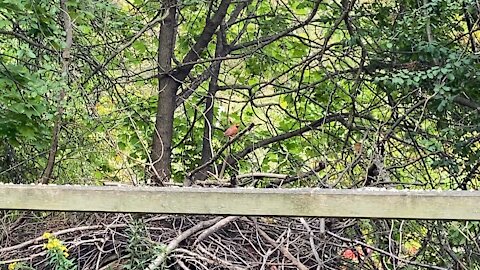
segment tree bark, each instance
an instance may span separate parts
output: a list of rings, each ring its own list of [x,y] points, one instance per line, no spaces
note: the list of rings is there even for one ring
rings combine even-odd
[[[152,180],[157,184],[162,185],[162,181],[169,181],[171,174],[171,149],[173,133],[173,126],[176,92],[178,85],[174,78],[168,75],[163,75],[159,77],[159,93],[156,118],[151,157],[151,163],[150,172],[152,175]],[[172,67],[171,63],[175,44],[176,14],[176,0],[165,0],[164,5],[165,9],[168,9],[168,14],[161,26],[159,35],[158,56],[158,74],[168,74]]]
[[[211,145],[213,132],[214,104],[215,96],[218,89],[218,77],[222,61],[217,61],[212,65],[211,72],[211,77],[208,91],[205,103],[205,111],[204,115],[205,119],[204,124],[204,132],[202,146],[202,151],[201,164],[205,164],[207,162],[212,158],[213,154]],[[216,46],[215,57],[217,58],[225,56],[224,54],[222,33],[221,31],[217,33],[217,42]],[[207,178],[210,172],[212,172],[212,166],[207,166],[204,170],[200,171],[197,176],[194,176],[194,179],[203,180]]]
[[[46,167],[44,171],[41,179],[41,183],[48,184],[49,180],[51,179],[55,163],[55,159],[58,147],[59,135],[62,123],[62,117],[64,112],[64,108],[63,103],[65,99],[66,93],[65,89],[61,89],[58,98],[57,116],[54,125],[52,139],[52,143],[50,148]],[[60,9],[62,13],[62,18],[64,29],[66,33],[66,44],[62,54],[62,76],[68,83],[68,72],[70,61],[70,51],[73,41],[73,34],[71,21],[68,12],[68,8],[65,0],[60,0]]]
[[[159,66],[158,70],[159,74],[167,74],[159,77],[159,95],[155,127],[153,138],[150,173],[154,182],[161,185],[162,181],[169,181],[171,177],[171,157],[173,133],[173,119],[176,106],[176,93],[180,85],[190,72],[206,47],[210,42],[216,30],[223,20],[230,4],[231,0],[224,0],[220,3],[216,12],[211,18],[207,18],[205,27],[195,43],[183,59],[182,64],[173,71],[171,65],[172,56],[175,42],[176,12],[176,0],[165,0],[165,7],[169,9],[169,14],[165,19],[160,29],[158,53],[158,58]]]

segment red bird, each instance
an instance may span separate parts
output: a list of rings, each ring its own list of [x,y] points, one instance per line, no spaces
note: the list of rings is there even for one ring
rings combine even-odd
[[[234,124],[228,128],[224,133],[224,135],[230,138],[231,140],[238,132],[238,130],[239,124]]]

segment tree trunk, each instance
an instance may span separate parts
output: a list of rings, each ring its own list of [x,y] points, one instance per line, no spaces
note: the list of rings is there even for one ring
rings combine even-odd
[[[157,113],[152,148],[150,173],[154,182],[161,185],[161,182],[170,180],[171,176],[171,150],[173,134],[173,119],[176,106],[176,92],[178,88],[183,81],[189,74],[203,51],[210,42],[215,32],[227,13],[231,0],[224,0],[220,3],[216,12],[211,18],[207,18],[205,27],[190,50],[185,56],[181,64],[173,72],[171,69],[171,63],[175,41],[176,15],[176,0],[165,0],[164,4],[166,8],[169,8],[169,13],[165,19],[160,29],[158,53],[158,58],[159,66],[158,71],[161,76],[159,76],[159,98],[157,108]]]
[[[158,51],[158,74],[166,74],[159,76],[159,93],[155,126],[153,137],[153,143],[152,148],[150,173],[152,174],[152,180],[157,184],[162,185],[162,181],[169,181],[171,176],[171,151],[173,132],[173,125],[175,106],[176,91],[179,85],[170,75],[171,67],[171,63],[173,55],[175,41],[176,15],[176,0],[165,0],[164,7],[168,9],[168,14],[160,28]]]
[[[65,100],[66,93],[65,89],[61,89],[58,98],[57,116],[54,125],[52,139],[52,143],[50,148],[46,167],[44,171],[40,182],[47,185],[52,175],[55,163],[55,158],[57,151],[58,147],[59,135],[62,123],[62,118],[64,111],[63,101]],[[60,0],[60,9],[62,13],[62,18],[64,29],[66,33],[66,44],[62,54],[62,76],[68,83],[68,71],[70,60],[70,49],[72,45],[73,41],[73,35],[72,26],[66,3],[66,0]]]
[[[201,164],[205,164],[211,159],[213,154],[211,146],[212,140],[213,131],[214,105],[215,96],[218,89],[218,77],[222,61],[219,60],[213,63],[211,70],[211,77],[208,92],[205,103],[205,113],[204,130],[202,151]],[[222,33],[218,31],[217,36],[217,42],[216,46],[215,57],[218,58],[225,56],[223,46],[223,42]],[[207,166],[204,170],[200,171],[197,176],[194,177],[194,179],[199,180],[203,180],[207,178],[212,170],[212,166]]]

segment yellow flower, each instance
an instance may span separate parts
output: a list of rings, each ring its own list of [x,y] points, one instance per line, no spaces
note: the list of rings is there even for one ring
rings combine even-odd
[[[16,268],[17,262],[12,262],[14,263],[10,263],[8,266],[8,270],[15,270]]]
[[[50,239],[53,235],[51,233],[47,232],[45,232],[42,236],[42,238],[46,239]]]
[[[46,245],[46,249],[50,250],[54,248],[54,246],[52,242],[48,242]]]
[[[60,240],[50,233],[44,233],[42,237],[48,239],[47,243],[43,245],[44,248],[48,250],[51,250],[63,252],[66,258],[68,255],[68,249]]]
[[[66,259],[69,255],[69,253],[65,251],[63,254]]]
[[[55,239],[52,240],[52,244],[54,247],[55,248],[60,248],[62,245],[60,241],[61,240],[59,240],[55,238]]]

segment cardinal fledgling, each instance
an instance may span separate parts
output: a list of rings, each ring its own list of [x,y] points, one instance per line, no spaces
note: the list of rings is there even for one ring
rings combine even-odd
[[[233,139],[238,132],[238,130],[239,124],[234,124],[228,128],[224,133],[224,135],[230,138],[231,139]]]

